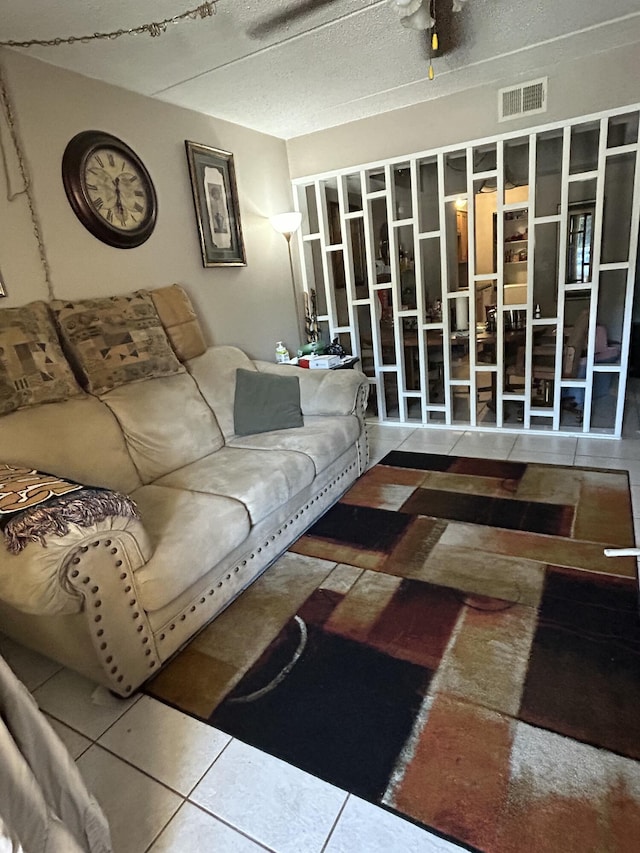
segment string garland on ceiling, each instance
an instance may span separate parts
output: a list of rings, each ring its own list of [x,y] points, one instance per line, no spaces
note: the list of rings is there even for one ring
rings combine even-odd
[[[152,37],[157,37],[163,34],[169,25],[188,19],[194,20],[198,18],[203,19],[211,16],[216,13],[216,5],[219,0],[211,0],[195,8],[163,20],[159,22],[147,23],[128,29],[120,29],[109,32],[96,32],[90,35],[57,37],[49,39],[32,39],[23,41],[9,40],[0,42],[0,46],[15,48],[27,48],[35,46],[59,46],[64,44],[87,43],[96,40],[113,40],[122,36],[147,33]]]
[[[39,217],[37,211],[27,162],[23,151],[13,107],[1,67],[0,68],[0,106],[10,133],[11,143],[15,153],[23,188],[13,191],[7,154],[4,141],[0,133],[0,152],[7,190],[7,200],[11,203],[23,195],[26,197],[33,229],[44,274],[49,301],[55,297],[48,259]],[[147,23],[127,29],[120,29],[109,32],[96,32],[90,35],[80,36],[62,36],[49,39],[10,40],[0,41],[0,47],[19,48],[28,48],[38,46],[57,46],[91,42],[95,40],[113,40],[125,35],[134,35],[146,33],[153,38],[163,34],[171,24],[175,24],[188,19],[205,19],[216,13],[217,0],[208,0],[195,8],[157,22]],[[6,295],[0,275],[0,296]]]

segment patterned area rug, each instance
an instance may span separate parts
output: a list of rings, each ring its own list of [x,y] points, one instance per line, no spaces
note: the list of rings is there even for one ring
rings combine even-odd
[[[604,558],[603,548],[634,545],[631,503],[626,472],[401,452],[395,450],[360,479],[294,546],[164,669],[146,689],[152,695],[248,743],[363,798],[394,811],[466,847],[493,853],[637,853],[640,843],[640,635],[635,558]]]

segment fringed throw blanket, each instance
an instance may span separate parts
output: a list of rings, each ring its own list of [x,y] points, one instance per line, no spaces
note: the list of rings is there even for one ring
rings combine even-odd
[[[104,489],[89,487],[39,471],[0,463],[0,528],[3,532],[6,546],[10,553],[17,554],[32,540],[46,547],[46,535],[64,536],[68,531],[70,522],[85,527],[111,516],[139,518],[135,503],[128,496]]]

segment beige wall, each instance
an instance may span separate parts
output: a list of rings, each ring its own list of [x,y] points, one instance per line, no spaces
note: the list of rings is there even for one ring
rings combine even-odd
[[[292,202],[285,142],[279,139],[122,90],[9,51],[0,51],[5,80],[13,103],[28,164],[56,297],[73,298],[112,294],[180,282],[186,287],[202,318],[209,342],[241,345],[250,355],[273,359],[276,341],[283,338],[293,350],[298,346],[286,242],[268,223],[269,215],[291,209]],[[61,160],[66,144],[79,130],[102,129],[122,138],[141,156],[153,179],[158,197],[158,221],[151,238],[139,248],[124,250],[110,247],[96,239],[78,221],[67,202],[61,179]],[[234,154],[242,223],[248,265],[243,268],[203,269],[183,140],[187,139],[227,150]],[[9,203],[0,171],[0,266],[9,296],[0,302],[2,308],[47,298],[47,290],[25,195]],[[0,134],[10,160],[11,185],[19,189],[19,177],[6,123],[0,111]]]
[[[496,135],[599,111],[640,101],[640,93],[637,82],[640,76],[640,51],[637,44],[597,54],[584,61],[557,64],[549,68],[530,69],[525,75],[470,88],[457,94],[374,116],[289,140],[287,144],[292,178],[308,176],[347,167],[420,152],[447,145]],[[497,93],[500,88],[542,76],[549,77],[548,112],[502,123],[497,120]],[[483,70],[480,66],[477,76],[482,80]]]

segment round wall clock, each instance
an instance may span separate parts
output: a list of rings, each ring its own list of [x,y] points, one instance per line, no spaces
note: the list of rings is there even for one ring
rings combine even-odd
[[[78,134],[69,141],[64,153],[62,163],[62,177],[66,195],[73,210],[80,221],[95,237],[110,245],[120,248],[134,248],[147,240],[155,227],[157,211],[157,198],[151,177],[140,159],[130,147],[116,137],[102,131],[88,130]]]

